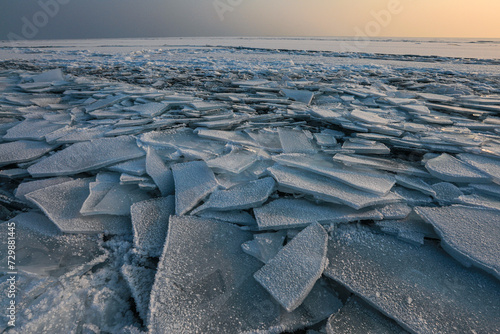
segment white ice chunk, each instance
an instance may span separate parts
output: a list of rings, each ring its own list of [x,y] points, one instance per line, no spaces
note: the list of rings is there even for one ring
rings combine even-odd
[[[289,98],[296,101],[304,103],[308,105],[311,103],[314,96],[314,93],[310,91],[306,90],[298,90],[286,89],[282,89],[283,94]]]
[[[322,274],[327,264],[326,254],[327,248],[328,234],[321,225],[316,223],[311,225],[300,233],[290,242],[272,259],[267,264],[254,274],[254,278],[289,312],[295,310],[304,300]]]
[[[168,228],[169,217],[175,213],[175,200],[174,196],[168,196],[134,203],[131,208],[132,223],[134,235],[134,247],[141,252],[143,252],[151,257],[160,257],[162,252]]]
[[[407,204],[413,207],[416,206],[422,205],[426,205],[432,202],[432,198],[429,196],[424,194],[419,191],[411,190],[406,188],[400,187],[396,187],[393,189],[394,193],[395,193],[402,197]]]
[[[128,97],[125,95],[120,95],[122,94],[114,96],[112,95],[106,98],[98,100],[95,102],[85,107],[85,111],[87,112],[91,112],[96,110],[105,108],[112,105],[116,104],[122,101]]]
[[[276,230],[294,228],[303,228],[315,222],[326,223],[344,223],[365,220],[380,220],[384,218],[380,212],[374,209],[364,209],[358,211],[348,207],[339,205],[317,205],[305,200],[297,199],[288,199],[280,198],[260,208],[255,208],[254,213],[260,230]]]
[[[329,265],[323,274],[341,284],[389,317],[394,319],[404,328],[414,333],[494,333],[498,328],[500,289],[500,282],[489,275],[467,269],[452,259],[443,251],[434,245],[414,246],[387,235],[375,234],[368,229],[347,226],[337,228],[328,246]]]
[[[457,202],[462,203],[468,205],[478,206],[478,207],[495,209],[500,211],[500,199],[493,197],[479,195],[473,194],[475,195],[463,195],[459,197]]]
[[[326,327],[326,333],[329,334],[407,334],[407,332],[393,321],[374,309],[357,297],[352,297],[339,312],[332,315],[328,320]]]
[[[435,196],[436,194],[434,189],[426,182],[420,178],[414,177],[407,175],[396,175],[395,177],[398,184],[399,184],[407,188],[417,190],[423,193],[428,195]]]
[[[146,174],[146,159],[144,158],[137,158],[139,159],[134,159],[119,163],[118,164],[107,167],[109,170],[121,173],[125,173],[132,174],[137,176],[141,176],[145,174]]]
[[[269,177],[259,180],[253,181],[236,186],[227,190],[217,190],[212,193],[207,201],[201,206],[193,211],[193,214],[206,210],[224,211],[239,210],[244,210],[259,206],[266,202],[268,198],[275,189],[275,182],[273,178]]]
[[[83,205],[80,213],[85,216],[96,215],[107,215],[126,216],[130,215],[130,208],[133,203],[145,200],[149,198],[147,194],[135,185],[122,185],[118,183],[116,184],[111,184],[110,188],[103,191],[100,199],[95,205],[86,207],[87,201]],[[108,185],[105,183],[98,183],[98,185]],[[90,188],[92,194],[93,188]]]
[[[58,124],[54,124],[50,122],[43,119],[27,119],[12,127],[7,130],[7,134],[3,136],[3,140],[43,140],[45,136],[59,129],[64,127],[64,125]]]
[[[496,185],[476,184],[471,184],[470,186],[482,193],[499,198],[500,198],[500,186]]]
[[[496,183],[500,183],[500,160],[472,154],[459,154],[457,157],[468,164],[491,176]]]
[[[402,203],[393,203],[395,204],[390,204],[383,207],[378,207],[377,209],[384,217],[384,219],[403,219],[407,217],[412,212],[412,208],[407,205],[408,204]]]
[[[372,112],[362,111],[357,109],[353,111],[352,111],[350,115],[350,117],[354,118],[355,120],[370,124],[380,124],[385,125],[389,124],[390,120],[379,116],[376,113]]]
[[[283,166],[278,165],[267,169],[276,180],[281,187],[295,191],[306,194],[312,195],[322,200],[333,203],[339,203],[344,204],[356,209],[360,209],[366,207],[379,204],[388,204],[402,201],[402,197],[390,192],[386,196],[382,196],[371,193],[367,193],[345,185],[326,177]]]
[[[149,308],[150,294],[154,281],[156,271],[145,267],[125,264],[121,268],[121,273],[125,278],[129,286],[136,305],[137,310],[142,320],[147,324]]]
[[[442,205],[449,205],[457,202],[459,198],[464,193],[457,187],[454,184],[446,182],[440,182],[432,185],[432,188],[435,192],[434,198]]]
[[[281,232],[269,233],[255,234],[254,239],[246,242],[242,244],[242,248],[244,252],[255,257],[264,263],[268,263],[272,258],[274,258],[283,247],[283,245],[286,235],[285,231],[279,231]]]
[[[74,144],[63,150],[29,167],[28,170],[33,177],[41,177],[59,175],[71,175],[104,167],[119,162],[136,158],[143,156],[146,153],[138,147],[134,138],[130,137],[119,137],[113,138],[97,139],[89,142],[85,142]]]
[[[160,115],[166,111],[169,106],[167,104],[152,102],[153,103],[140,104],[125,108],[124,110],[127,111],[136,112],[140,114],[141,116],[146,117],[156,117]]]
[[[316,153],[317,151],[313,146],[309,139],[302,130],[296,130],[285,128],[278,128],[279,137],[281,142],[281,144],[285,153]]]
[[[148,147],[147,151],[146,162],[146,170],[148,174],[153,180],[158,187],[163,197],[174,193],[174,180],[172,172],[170,168],[166,166],[161,158],[157,153],[152,147]]]
[[[172,165],[172,169],[175,186],[175,195],[176,215],[183,215],[192,209],[202,200],[218,188],[218,184],[213,173],[203,160]]]
[[[376,158],[358,155],[347,155],[339,153],[333,157],[334,161],[342,162],[344,164],[348,166],[365,167],[373,168],[378,169],[417,176],[422,177],[429,177],[429,174],[425,171],[421,169],[414,167],[407,163],[399,161],[395,161],[390,159]]]
[[[26,198],[36,204],[63,232],[70,233],[98,233],[107,232],[113,234],[126,234],[131,232],[130,218],[121,216],[109,216],[105,215],[93,216],[84,216],[80,214],[80,208],[89,195],[89,185],[92,179],[79,179],[52,186],[32,192],[26,195]]]
[[[390,150],[387,146],[382,143],[379,143],[375,141],[371,141],[360,139],[354,138],[346,140],[342,146],[342,149],[354,152],[360,154],[379,154],[383,155],[386,154],[390,154]]]
[[[387,195],[395,183],[395,181],[393,177],[386,174],[364,171],[358,171],[340,168],[329,161],[325,161],[324,159],[319,159],[314,156],[299,154],[281,154],[272,158],[281,164],[306,170],[328,177],[358,189],[372,193],[382,195]]]
[[[66,182],[74,180],[68,177],[55,177],[57,178],[52,178],[21,183],[16,190],[15,194],[16,198],[18,198],[22,200],[26,200],[25,195],[31,192],[48,187],[54,185],[60,184]]]
[[[60,68],[52,70],[46,71],[40,74],[35,75],[31,77],[33,81],[33,82],[37,83],[44,82],[54,82],[63,81],[65,80],[62,72]]]
[[[438,207],[437,208],[423,207],[415,208],[415,210],[423,219],[432,224],[442,239],[442,247],[451,255],[466,266],[473,265],[493,274],[500,279],[500,232],[500,212],[493,210],[467,207],[463,206]]]
[[[207,161],[207,165],[216,171],[225,171],[233,173],[238,174],[249,168],[253,164],[258,160],[258,156],[253,152],[246,150],[234,150],[228,154]]]
[[[456,182],[467,183],[471,182],[480,183],[487,183],[490,181],[490,177],[486,174],[475,168],[463,162],[448,154],[444,153],[438,157],[428,160],[425,165],[426,169],[434,176],[442,180],[449,182]]]
[[[215,211],[207,210],[197,214],[198,216],[209,219],[214,219],[239,225],[248,226],[252,227],[256,226],[256,222],[254,218],[248,212],[244,211]]]
[[[8,165],[14,163],[20,163],[30,161],[40,157],[49,152],[53,150],[55,147],[44,142],[32,141],[21,140],[18,141],[0,144],[0,166]]]

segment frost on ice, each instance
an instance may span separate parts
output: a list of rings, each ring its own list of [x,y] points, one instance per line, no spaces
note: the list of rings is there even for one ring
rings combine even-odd
[[[90,50],[80,51],[57,49],[36,50],[51,55],[50,64],[40,57],[31,66],[61,68],[36,74],[21,62],[0,62],[0,226],[3,232],[14,221],[18,230],[19,326],[7,333],[281,333],[297,331],[312,333],[405,333],[498,333],[499,305],[500,130],[498,79],[493,75],[463,73],[455,62],[479,69],[492,66],[485,60],[414,59],[405,56],[361,55],[358,60],[332,53],[311,54],[299,51],[197,47],[148,50],[111,57]],[[4,291],[7,268],[0,267],[0,288]],[[374,58],[388,66],[366,64]],[[8,326],[1,317],[0,332]]]

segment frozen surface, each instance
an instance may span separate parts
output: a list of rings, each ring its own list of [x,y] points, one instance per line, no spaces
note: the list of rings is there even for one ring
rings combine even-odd
[[[340,311],[329,318],[326,327],[326,334],[333,334],[401,334],[408,333],[394,322],[383,315],[368,305],[360,299],[356,297],[352,297]]]
[[[281,144],[285,153],[315,153],[316,151],[312,144],[310,140],[303,131],[285,128],[278,128],[278,131]]]
[[[478,169],[491,177],[498,184],[500,181],[500,160],[486,157],[472,154],[458,154],[458,158],[464,162]]]
[[[262,179],[241,184],[227,190],[217,190],[212,193],[207,201],[200,207],[193,211],[193,214],[204,210],[227,211],[248,209],[261,206],[268,198],[275,189],[275,182],[273,178],[268,177]]]
[[[148,318],[150,295],[151,290],[154,283],[155,274],[155,270],[138,265],[129,265],[127,264],[122,266],[121,271],[129,286],[136,305],[137,310],[142,320],[147,323]]]
[[[130,233],[131,229],[129,217],[110,216],[103,215],[91,216],[84,216],[80,214],[80,209],[87,198],[89,194],[89,185],[92,179],[79,179],[67,182],[52,186],[32,192],[26,195],[26,198],[38,206],[63,232],[72,233],[96,233],[107,232],[113,234],[123,234]]]
[[[438,157],[432,159],[427,162],[425,166],[428,171],[434,176],[442,180],[450,182],[460,182],[465,183],[470,182],[483,183],[487,183],[490,181],[490,177],[486,174],[475,168],[465,163],[464,163],[452,156],[447,154],[443,154]]]
[[[33,160],[40,157],[49,152],[53,150],[56,147],[43,142],[21,140],[13,142],[0,144],[0,166],[7,165],[13,163],[25,162]]]
[[[455,258],[467,266],[473,265],[493,274],[500,279],[500,245],[498,241],[500,237],[500,212],[493,210],[478,208],[474,208],[463,206],[452,206],[448,207],[432,208],[420,207],[415,209],[418,214],[429,223],[432,224],[442,239],[443,248]]]
[[[389,236],[375,234],[365,228],[346,227],[337,230],[328,247],[328,255],[329,265],[325,271],[325,275],[340,283],[383,313],[398,322],[404,328],[415,333],[454,333],[461,332],[498,333],[498,319],[500,315],[500,283],[491,276],[465,268],[434,245],[428,244],[420,247],[411,245]]]
[[[146,153],[137,146],[135,139],[131,137],[118,137],[114,138],[98,139],[93,141],[74,144],[63,150],[49,157],[44,159],[28,168],[28,172],[35,177],[70,175],[79,173],[107,166],[115,163],[140,157]]]
[[[167,167],[161,158],[152,147],[148,147],[146,159],[146,170],[148,174],[153,180],[158,187],[163,197],[174,193],[174,188],[175,188],[173,175],[171,169]]]
[[[152,257],[160,257],[168,230],[169,217],[175,213],[175,200],[174,196],[157,198],[135,203],[130,208],[132,220],[132,224],[134,236],[134,245],[136,249]]]
[[[276,230],[292,228],[303,228],[315,222],[328,223],[342,223],[353,222],[363,220],[379,220],[383,219],[383,215],[378,211],[374,209],[367,209],[357,210],[341,205],[331,205],[333,204],[320,205],[314,204],[307,200],[295,199],[277,199],[262,207],[253,209],[260,230]]]
[[[74,180],[72,178],[66,177],[54,177],[56,178],[51,178],[21,183],[17,188],[15,194],[16,198],[18,198],[22,200],[26,200],[25,195],[36,190],[42,189],[50,186]]]
[[[322,226],[316,223],[309,226],[300,233],[289,243],[272,259],[263,267],[253,275],[256,280],[289,312],[295,310],[304,300],[312,289],[315,283],[321,275],[327,264],[326,256],[328,235]]]
[[[323,176],[316,175],[291,168],[282,166],[275,166],[268,169],[271,175],[275,178],[279,185],[298,192],[315,196],[320,199],[329,202],[347,205],[355,209],[359,209],[378,204],[387,204],[401,201],[403,199],[394,193],[390,193],[385,196],[381,196],[374,194],[361,191]]]
[[[271,233],[266,233],[258,234],[254,235],[254,239],[246,242],[241,245],[244,252],[255,257],[264,263],[267,263],[278,254],[279,251],[283,248],[283,244],[285,240],[286,234],[283,230],[279,232]]]

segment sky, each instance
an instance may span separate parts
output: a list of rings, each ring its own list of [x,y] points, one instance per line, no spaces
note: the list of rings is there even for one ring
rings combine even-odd
[[[371,37],[452,37],[475,38],[500,38],[500,0],[280,0],[1,0],[0,5],[0,40],[17,39],[123,38],[130,37],[249,36],[356,36],[365,35]]]

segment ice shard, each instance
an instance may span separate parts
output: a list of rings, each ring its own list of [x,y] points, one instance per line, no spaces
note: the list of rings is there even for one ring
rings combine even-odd
[[[20,163],[30,161],[40,157],[49,152],[53,150],[56,147],[54,145],[50,145],[44,142],[22,140],[18,141],[0,144],[0,166],[2,166],[14,163]]]
[[[438,157],[429,160],[425,165],[426,169],[435,177],[448,182],[452,182],[467,183],[471,182],[478,183],[488,183],[490,180],[490,176],[479,170],[463,162],[448,154],[444,153]]]
[[[153,180],[157,186],[163,196],[167,196],[174,193],[175,188],[173,175],[171,169],[167,167],[161,158],[158,154],[152,147],[148,147],[147,151],[146,162],[146,170],[148,174]]]

